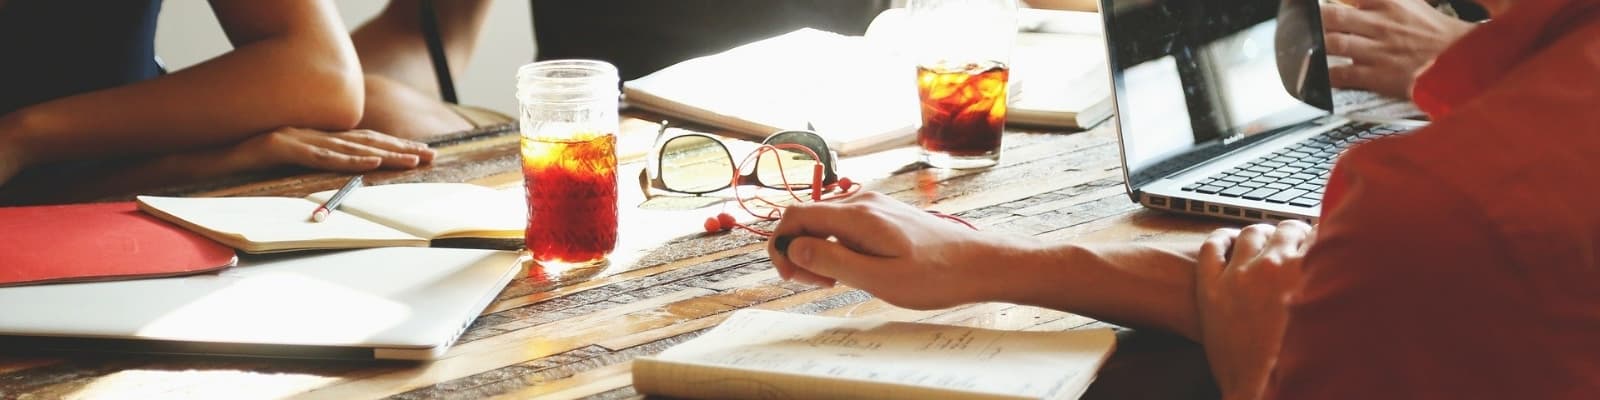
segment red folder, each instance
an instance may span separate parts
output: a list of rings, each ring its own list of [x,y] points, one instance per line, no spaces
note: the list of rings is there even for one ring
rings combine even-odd
[[[234,265],[238,259],[232,249],[176,226],[156,219],[138,211],[134,202],[114,203],[0,208],[0,287],[34,284],[176,276],[216,271]]]

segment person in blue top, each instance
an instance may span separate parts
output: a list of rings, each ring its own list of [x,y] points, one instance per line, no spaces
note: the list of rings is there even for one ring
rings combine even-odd
[[[234,50],[181,71],[164,71],[156,61],[153,42],[161,0],[0,0],[0,186],[24,170],[93,161],[154,159],[139,169],[152,173],[241,171],[291,165],[346,171],[361,171],[383,167],[406,168],[429,162],[433,153],[423,144],[356,128],[362,120],[367,92],[355,47],[330,0],[255,1],[249,0],[209,0]]]

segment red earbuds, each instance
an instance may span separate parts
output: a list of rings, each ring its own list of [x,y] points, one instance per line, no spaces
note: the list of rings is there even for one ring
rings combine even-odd
[[[705,232],[712,233],[730,230],[734,227],[739,225],[731,214],[725,213],[720,213],[716,216],[707,218],[704,224]]]

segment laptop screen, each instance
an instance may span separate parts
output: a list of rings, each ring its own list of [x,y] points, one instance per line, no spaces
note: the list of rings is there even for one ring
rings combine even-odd
[[[1317,0],[1101,0],[1122,150],[1130,185],[1137,187],[1329,113],[1332,108]]]

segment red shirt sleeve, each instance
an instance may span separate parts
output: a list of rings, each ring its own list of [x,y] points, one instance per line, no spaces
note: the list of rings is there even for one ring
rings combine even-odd
[[[1540,311],[1544,299],[1529,281],[1538,275],[1520,266],[1498,231],[1470,200],[1404,157],[1402,148],[1381,142],[1348,152],[1335,175],[1339,193],[1324,218],[1315,243],[1305,259],[1306,279],[1302,289],[1291,301],[1286,333],[1265,399],[1439,398],[1555,398],[1578,393],[1573,385],[1598,371],[1581,349],[1564,348]]]

